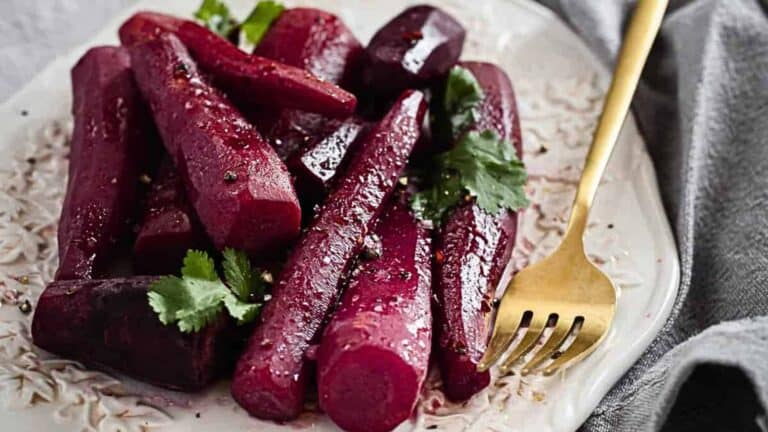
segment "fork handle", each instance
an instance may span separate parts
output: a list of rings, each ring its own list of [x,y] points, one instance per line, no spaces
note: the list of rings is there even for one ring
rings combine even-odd
[[[618,57],[610,89],[607,94],[603,110],[595,132],[578,187],[567,229],[566,238],[578,239],[581,243],[586,225],[588,214],[593,202],[598,186],[627,115],[644,66],[661,24],[668,0],[639,0],[632,18]]]

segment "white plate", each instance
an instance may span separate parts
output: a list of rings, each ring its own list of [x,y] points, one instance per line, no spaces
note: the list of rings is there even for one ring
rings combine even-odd
[[[65,144],[70,125],[69,68],[90,45],[115,43],[118,24],[137,8],[155,8],[189,17],[198,1],[170,0],[155,2],[147,0],[122,14],[86,45],[55,61],[0,109],[3,121],[0,125],[0,211],[0,294],[4,304],[0,308],[0,423],[7,431],[80,430],[97,431],[188,430],[266,431],[299,428],[321,431],[336,429],[321,413],[308,413],[289,425],[262,423],[248,417],[231,399],[225,382],[203,394],[190,396],[151,388],[122,377],[113,378],[33,349],[28,334],[29,317],[21,314],[16,306],[28,298],[32,305],[56,267],[55,227],[65,182]],[[505,378],[461,407],[444,402],[433,375],[424,392],[424,400],[411,422],[403,424],[399,430],[572,431],[580,425],[616,381],[642,353],[667,318],[678,288],[678,260],[671,233],[660,202],[654,172],[633,119],[629,118],[597,198],[586,239],[589,254],[616,280],[620,290],[616,320],[607,340],[589,359],[558,377]],[[450,0],[440,4],[465,23],[470,33],[463,58],[496,61],[508,71],[516,86],[523,121],[526,160],[531,176],[529,190],[534,206],[526,212],[511,269],[537,259],[556,245],[574,192],[574,187],[610,74],[573,33],[550,12],[526,0],[480,0],[465,8],[459,0]],[[411,2],[407,0],[381,0],[361,2],[311,0],[300,2],[338,12],[364,41],[381,24]],[[230,1],[243,14],[253,0]],[[35,157],[34,166],[26,160]]]

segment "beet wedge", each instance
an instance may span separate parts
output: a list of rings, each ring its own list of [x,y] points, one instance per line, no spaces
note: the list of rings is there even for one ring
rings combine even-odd
[[[140,11],[122,25],[119,32],[122,43],[127,46],[151,39],[162,33],[174,33],[185,45],[203,70],[212,77],[214,84],[222,89],[238,104],[244,108],[273,107],[293,108],[318,113],[332,117],[345,117],[354,112],[357,102],[355,96],[333,84],[322,80],[300,69],[243,52],[230,42],[197,23],[162,14]]]
[[[453,401],[467,400],[490,383],[490,373],[477,371],[477,364],[486,348],[489,331],[489,314],[494,291],[509,259],[515,240],[517,225],[517,213],[506,211],[497,216],[489,214],[473,203],[467,203],[456,209],[447,217],[437,238],[438,259],[436,265],[435,292],[438,303],[436,318],[437,355],[446,396]],[[492,130],[515,146],[518,157],[522,157],[522,142],[517,107],[512,85],[503,70],[490,63],[467,62],[460,64],[475,75],[485,95],[478,109],[477,123],[472,128],[479,131]]]
[[[301,210],[287,170],[272,149],[222,94],[209,85],[201,75],[185,48],[176,36],[166,33],[130,48],[135,77],[144,96],[149,103],[165,146],[184,182],[187,195],[215,247],[221,249],[227,246],[244,251],[252,256],[259,256],[290,243],[297,237],[300,229]]]
[[[285,420],[296,417],[301,411],[307,384],[306,352],[313,340],[319,336],[323,321],[337,298],[340,281],[363,244],[364,237],[373,225],[386,199],[390,195],[418,137],[426,108],[423,94],[417,91],[408,91],[403,94],[393,108],[371,132],[334,190],[290,255],[276,282],[272,300],[263,309],[261,319],[237,365],[232,384],[232,393],[237,402],[253,415],[265,419]]]
[[[140,175],[148,163],[147,157],[159,143],[150,117],[133,78],[128,52],[122,48],[102,46],[91,49],[79,60],[72,71],[74,128],[71,143],[69,178],[58,229],[59,263],[56,279],[86,279],[99,276],[109,262],[116,244],[126,239],[130,232],[130,226],[138,199]]]
[[[456,64],[461,54],[466,34],[465,29],[455,18],[438,8],[427,5],[418,5],[406,9],[379,29],[373,37],[366,48],[362,80],[364,88],[379,94],[396,94],[406,88],[419,88],[431,85],[446,75],[451,67]]]
[[[193,391],[203,388],[229,366],[233,359],[233,327],[224,316],[199,332],[188,334],[182,333],[174,326],[164,326],[147,302],[147,290],[154,277],[134,277],[125,279],[57,281],[50,284],[38,300],[32,326],[33,341],[39,347],[53,353],[80,361],[90,366],[115,370],[149,383],[176,390]]]
[[[188,249],[203,250],[208,248],[209,242],[193,208],[186,195],[183,182],[169,158],[165,158],[162,163],[146,197],[141,224],[133,247],[133,261],[135,271],[140,274],[154,275],[175,274],[178,270]]]
[[[300,68],[330,83],[340,85],[348,89],[358,80],[363,48],[359,41],[338,17],[327,12],[311,8],[294,8],[285,10],[272,25],[255,49],[254,54]],[[263,109],[249,117],[265,135],[281,157],[286,160],[318,138],[331,135],[341,126],[342,120],[334,120],[318,114],[297,110],[285,110]]]
[[[381,217],[376,232],[381,244],[381,257],[362,262],[353,272],[348,286],[334,315],[324,332],[317,356],[319,402],[321,407],[342,429],[352,432],[388,432],[410,417],[418,400],[428,369],[432,330],[431,301],[431,260],[428,231],[411,215],[406,198],[395,201]]]
[[[314,140],[288,161],[288,166],[295,179],[295,184],[300,197],[305,208],[321,201],[329,191],[332,183],[346,162],[351,152],[366,134],[367,126],[365,122],[356,117],[352,117],[342,122],[334,122],[336,129],[328,135],[318,140]]]

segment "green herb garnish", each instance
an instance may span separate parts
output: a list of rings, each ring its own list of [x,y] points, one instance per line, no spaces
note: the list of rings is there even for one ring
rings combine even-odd
[[[248,42],[255,45],[259,43],[266,33],[272,24],[280,15],[286,7],[280,3],[269,0],[264,1],[260,1],[241,25],[241,30]]]
[[[209,29],[224,37],[228,37],[233,30],[238,26],[237,20],[231,15],[229,7],[222,0],[204,0],[193,16],[198,19]]]
[[[454,66],[450,71],[447,79],[443,102],[443,108],[447,114],[452,133],[453,139],[457,138],[460,134],[475,123],[477,119],[477,107],[482,100],[484,96],[483,90],[474,76],[468,69],[458,66]]]
[[[527,174],[523,163],[517,158],[513,145],[490,130],[482,132],[471,131],[463,136],[452,149],[437,156],[435,160],[435,174],[429,188],[414,195],[411,206],[421,219],[438,222],[448,211],[467,199],[474,199],[479,207],[491,214],[498,214],[502,209],[517,210],[528,205],[524,189],[527,178]]]
[[[181,331],[187,333],[199,331],[215,320],[224,309],[241,324],[253,321],[257,315],[262,305],[264,293],[264,282],[259,278],[245,254],[228,248],[224,252],[223,268],[226,282],[222,281],[216,271],[214,262],[205,252],[190,250],[184,259],[181,276],[164,276],[152,284],[148,293],[149,304],[158,315],[161,322],[166,325],[176,323]]]

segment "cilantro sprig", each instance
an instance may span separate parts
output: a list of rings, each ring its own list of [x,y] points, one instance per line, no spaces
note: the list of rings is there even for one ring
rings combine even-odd
[[[245,254],[228,248],[223,253],[223,265],[225,281],[221,280],[216,270],[214,261],[205,252],[190,250],[185,257],[180,277],[174,276],[166,276],[159,279],[150,286],[148,297],[150,306],[158,315],[161,322],[166,325],[176,324],[181,331],[187,333],[199,331],[215,320],[224,309],[241,324],[254,321],[262,305],[265,287],[263,280],[257,276],[250,262]]]
[[[204,0],[193,16],[211,30],[226,38],[230,37],[237,32],[242,33],[250,44],[257,45],[266,33],[274,21],[278,18],[285,8],[281,3],[271,0],[259,1],[247,17],[241,23],[234,17],[226,3],[221,0]]]
[[[428,180],[429,187],[413,196],[411,206],[419,218],[437,223],[451,210],[467,200],[474,200],[479,207],[491,214],[497,214],[504,209],[517,210],[528,205],[524,190],[527,174],[523,163],[518,159],[512,143],[500,138],[494,130],[477,131],[471,129],[477,122],[477,109],[484,96],[481,86],[469,70],[456,65],[450,72],[446,82],[443,105],[440,109],[445,118],[440,120],[447,121],[451,139],[457,140],[453,148],[436,156],[431,170],[432,178]]]

